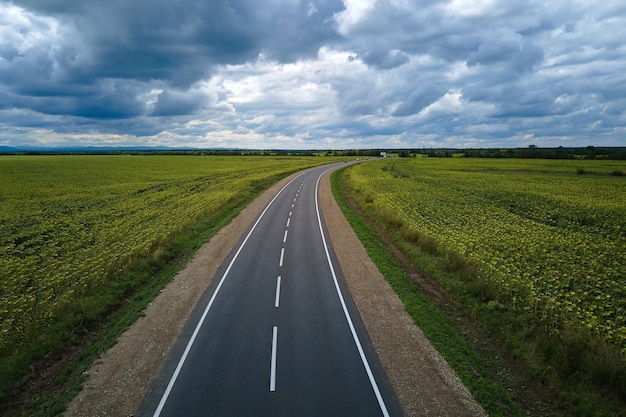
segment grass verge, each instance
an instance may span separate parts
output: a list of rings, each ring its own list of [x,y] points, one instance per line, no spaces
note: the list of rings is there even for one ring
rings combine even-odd
[[[62,413],[70,401],[80,390],[84,381],[83,374],[98,356],[116,343],[118,336],[140,317],[148,304],[157,296],[162,289],[193,256],[197,250],[230,221],[245,207],[266,189],[291,173],[285,173],[255,183],[233,196],[218,210],[192,228],[182,231],[157,247],[152,248],[149,255],[136,259],[120,274],[105,282],[77,301],[42,332],[20,348],[0,358],[0,414],[7,417],[18,416],[49,417]]]

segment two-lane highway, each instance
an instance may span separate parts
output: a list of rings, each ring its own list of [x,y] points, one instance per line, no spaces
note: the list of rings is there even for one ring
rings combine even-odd
[[[138,412],[138,416],[383,416],[402,414],[346,288],[327,236],[317,197],[319,178],[332,167],[326,166],[305,171],[284,186],[264,209],[217,272]]]

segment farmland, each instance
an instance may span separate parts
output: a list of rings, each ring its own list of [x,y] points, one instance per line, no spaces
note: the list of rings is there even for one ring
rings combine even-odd
[[[458,158],[395,158],[357,165],[348,169],[343,177],[350,193],[365,212],[393,235],[418,266],[428,271],[429,263],[419,264],[425,255],[434,254],[440,257],[448,274],[431,273],[445,289],[468,305],[477,316],[483,317],[515,352],[542,369],[534,371],[549,379],[553,369],[578,384],[595,380],[609,389],[623,390],[626,349],[626,224],[626,163],[619,161],[558,161],[507,159],[493,160]]]
[[[71,306],[80,305],[83,298],[125,271],[137,260],[159,258],[171,237],[199,222],[209,220],[226,207],[240,205],[280,177],[309,166],[332,162],[330,158],[268,157],[111,156],[1,156],[0,164],[0,357],[8,356],[30,342],[33,336],[44,331]],[[122,294],[132,289],[122,282]],[[84,316],[79,322],[90,319]]]

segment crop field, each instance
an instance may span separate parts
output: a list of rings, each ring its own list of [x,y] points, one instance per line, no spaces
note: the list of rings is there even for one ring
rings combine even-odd
[[[477,271],[478,279],[488,285],[487,309],[508,311],[530,319],[533,325],[558,338],[564,329],[575,328],[590,332],[626,354],[626,176],[626,161],[558,161],[513,159],[499,160],[456,158],[402,158],[382,160],[358,165],[346,171],[350,189],[362,206],[397,219],[402,227],[433,239],[437,247],[466,261]]]
[[[17,349],[34,333],[40,331],[71,303],[123,270],[137,258],[153,254],[157,257],[162,243],[175,233],[209,217],[227,202],[243,193],[249,193],[260,183],[310,166],[331,162],[330,158],[273,157],[161,156],[0,156],[0,353]]]

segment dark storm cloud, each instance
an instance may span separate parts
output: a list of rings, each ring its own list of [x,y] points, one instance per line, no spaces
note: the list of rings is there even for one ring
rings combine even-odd
[[[131,90],[138,86],[124,87],[121,80],[144,83],[144,89],[150,89],[153,83],[161,82],[174,88],[186,88],[210,75],[217,65],[237,64],[256,59],[261,53],[272,59],[285,62],[315,55],[320,46],[336,35],[327,22],[344,5],[336,1],[321,1],[312,9],[302,2],[272,2],[260,4],[251,0],[211,1],[183,0],[174,2],[169,0],[101,1],[38,1],[24,0],[13,3],[26,9],[32,19],[18,27],[17,32],[36,32],[43,29],[58,38],[41,41],[26,54],[20,53],[12,43],[0,44],[0,83],[5,84],[14,106],[27,108],[46,114],[64,114],[93,118],[133,117],[143,113],[144,109]],[[152,115],[173,115],[195,110],[198,97],[186,98],[179,94],[163,92]],[[118,86],[112,89],[107,80],[117,80]]]
[[[360,57],[365,63],[379,69],[391,69],[409,62],[409,57],[405,52],[397,50],[389,50],[384,46],[381,45],[377,48],[371,48],[363,53]]]
[[[306,2],[279,1],[259,3],[255,0],[182,0],[178,1],[164,0],[60,1],[40,1],[22,0],[15,3],[36,12],[50,13],[69,25],[84,45],[85,56],[77,66],[68,68],[74,77],[104,77],[143,80],[165,80],[177,86],[187,86],[210,74],[213,67],[220,64],[238,64],[254,59],[261,53],[284,62],[315,55],[320,46],[337,36],[327,22],[344,6],[341,2],[328,0],[316,3],[313,13]]]
[[[171,91],[164,91],[158,95],[158,100],[151,115],[154,116],[169,116],[190,115],[194,113],[202,107],[206,99],[207,98],[200,94],[188,94]]]
[[[488,42],[482,42],[478,47],[476,51],[469,54],[466,61],[468,66],[501,64],[505,65],[506,69],[512,73],[529,71],[535,66],[543,61],[544,56],[543,49],[535,45],[530,41],[523,38],[514,36],[508,37],[506,33],[501,36],[497,33],[493,33],[493,38]]]

